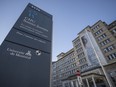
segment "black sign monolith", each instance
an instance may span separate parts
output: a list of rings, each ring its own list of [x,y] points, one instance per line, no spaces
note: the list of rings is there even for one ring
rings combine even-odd
[[[1,45],[0,50],[0,87],[50,87],[50,80],[51,58],[52,50],[51,52],[52,44],[52,15],[51,15],[37,7],[29,3],[17,21],[14,25],[9,33]]]

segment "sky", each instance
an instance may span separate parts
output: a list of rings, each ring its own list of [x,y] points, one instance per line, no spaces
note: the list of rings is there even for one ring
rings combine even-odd
[[[91,26],[95,23],[100,20],[104,21],[108,24],[109,24],[115,20],[116,20],[116,0],[0,0],[0,44],[1,44],[14,24],[21,14],[28,3],[31,3],[45,11],[53,15],[53,40],[52,45],[53,43],[52,50],[52,60],[55,61],[57,60],[57,54],[58,56],[61,52],[65,52],[64,53],[68,51],[73,47],[72,42],[77,36],[78,33],[87,26],[89,25]]]

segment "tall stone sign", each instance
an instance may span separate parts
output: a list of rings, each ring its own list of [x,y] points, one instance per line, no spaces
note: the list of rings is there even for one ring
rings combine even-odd
[[[0,87],[50,87],[50,79],[51,59],[52,49],[51,51],[52,45],[52,15],[51,15],[37,7],[29,3],[17,21],[12,28],[8,35],[7,35],[0,48]]]

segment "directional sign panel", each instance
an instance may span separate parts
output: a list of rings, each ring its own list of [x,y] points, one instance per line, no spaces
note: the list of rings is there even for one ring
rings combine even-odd
[[[50,75],[50,62],[49,57],[50,59],[50,54],[49,54],[42,52],[41,51],[41,55],[38,55],[35,50],[25,47],[8,42],[4,41],[3,45],[0,52],[0,87],[49,87]]]
[[[12,30],[8,35],[6,38],[7,41],[9,41],[19,44],[31,47],[32,48],[41,50],[46,52],[51,53],[51,42],[46,40],[32,35],[18,30],[14,29],[12,29]]]
[[[20,18],[19,18],[14,26],[16,28],[30,33],[38,36],[43,38],[47,40],[50,40],[51,42],[52,34],[52,16],[44,11],[30,4],[29,4],[27,8],[25,10],[21,15]]]

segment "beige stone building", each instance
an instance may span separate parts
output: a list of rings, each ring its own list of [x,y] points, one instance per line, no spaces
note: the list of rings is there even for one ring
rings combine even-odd
[[[101,21],[97,22],[97,23],[93,25],[92,31],[94,38],[95,36],[96,41],[99,46],[99,47],[101,50],[103,54],[105,59],[106,59],[107,63],[108,64],[104,66],[105,69],[107,73],[108,77],[108,78],[111,82],[111,85],[112,83],[114,87],[116,86],[116,66],[115,68],[116,64],[116,21],[115,21],[108,25],[104,22]],[[96,25],[99,25],[99,28],[95,28]]]
[[[91,26],[88,26],[82,30],[82,31],[78,33],[77,38],[76,38],[72,41],[75,52],[76,57],[78,66],[81,72],[82,82],[83,80],[83,86],[87,87],[115,87],[116,85],[116,67],[115,69],[116,63],[116,21],[110,24],[109,25],[104,22],[103,23],[100,19],[98,22]]]
[[[65,53],[62,53],[57,56],[58,58],[58,59],[54,64],[55,67],[53,71],[54,76],[54,80],[55,86],[53,83],[53,87],[116,87],[116,21],[115,21],[110,24],[108,24],[100,20],[99,21],[94,24],[95,25],[85,27],[82,31],[79,32],[76,38],[72,41],[73,45],[73,49],[72,49]],[[81,73],[81,77],[76,74],[78,69]]]
[[[78,69],[76,62],[76,59],[74,53],[74,49],[73,48],[71,49],[65,53],[63,52],[61,53],[57,56],[58,60],[57,61],[53,63],[52,68],[53,66],[52,73],[52,87],[64,87],[68,86],[69,87],[73,87],[70,85],[72,85],[71,81],[65,82],[63,81],[66,79],[71,76],[76,74],[76,72]]]
[[[104,57],[107,61],[107,63],[110,63],[108,64],[116,62],[116,23],[112,23],[109,25],[108,25],[104,22],[100,21],[98,22],[92,26],[91,31],[92,29],[93,36],[95,37],[96,41],[99,46],[99,47],[101,50],[104,56]],[[99,27],[94,27],[97,26]],[[115,26],[112,26],[113,25]]]

